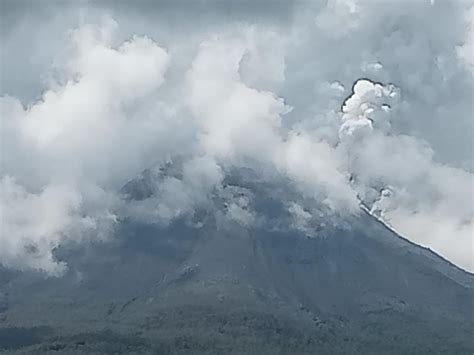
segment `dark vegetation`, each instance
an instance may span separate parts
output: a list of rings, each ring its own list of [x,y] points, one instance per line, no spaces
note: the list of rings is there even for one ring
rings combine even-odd
[[[258,197],[251,207],[267,219],[251,229],[228,220],[220,213],[208,213],[201,228],[197,228],[188,220],[180,220],[167,227],[122,221],[115,238],[105,243],[63,246],[57,250],[57,258],[68,261],[69,271],[63,277],[53,278],[32,272],[16,272],[0,268],[0,350],[7,354],[379,354],[472,354],[474,350],[473,329],[474,277],[429,251],[403,239],[372,217],[363,213],[334,223],[316,226],[314,235],[291,230],[283,204],[272,196],[280,195],[272,188],[246,186]]]

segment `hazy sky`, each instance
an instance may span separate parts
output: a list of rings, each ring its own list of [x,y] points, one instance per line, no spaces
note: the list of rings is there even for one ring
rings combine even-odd
[[[287,202],[297,228],[303,228],[317,210],[327,218],[360,213],[360,200],[405,237],[429,247],[464,268],[474,272],[473,239],[474,160],[473,151],[473,2],[425,0],[229,1],[24,1],[2,0],[1,5],[1,99],[0,203],[1,211],[0,264],[21,269],[39,269],[57,275],[67,266],[54,261],[53,250],[61,243],[113,238],[114,227],[124,216],[164,225],[208,203],[210,195],[220,191],[224,177],[231,169],[250,168],[269,181],[278,176],[298,190],[301,197]],[[126,202],[118,191],[146,169],[157,171],[171,164],[180,172],[157,177],[151,197],[135,203]],[[227,217],[249,226],[258,219],[244,198],[228,197]]]

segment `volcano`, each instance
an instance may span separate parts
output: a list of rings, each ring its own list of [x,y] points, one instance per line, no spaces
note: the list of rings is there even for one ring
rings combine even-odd
[[[363,209],[357,214],[333,220],[322,215],[316,228],[306,231],[291,228],[283,197],[291,193],[271,184],[240,178],[227,180],[222,191],[212,199],[214,208],[196,212],[192,219],[177,219],[167,226],[122,219],[111,240],[85,244],[66,244],[56,249],[56,258],[67,263],[68,271],[60,277],[50,277],[39,272],[0,269],[0,349],[7,354],[280,354],[469,354],[474,351],[473,328],[474,277],[436,254],[405,239]],[[225,218],[226,194],[241,195],[250,193],[253,197],[252,207],[265,222],[247,224]],[[129,183],[123,190],[130,200],[146,199],[146,184],[141,181]]]

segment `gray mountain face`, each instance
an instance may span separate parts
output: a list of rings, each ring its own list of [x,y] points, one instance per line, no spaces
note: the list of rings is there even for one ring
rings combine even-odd
[[[474,350],[473,330],[474,276],[460,269],[428,250],[407,241],[365,212],[342,219],[322,217],[305,233],[289,227],[291,222],[282,197],[289,198],[292,192],[240,179],[227,179],[225,187],[213,201],[215,207],[198,211],[190,218],[182,218],[166,226],[122,220],[113,238],[106,242],[84,245],[65,245],[57,250],[56,257],[68,263],[69,270],[63,277],[47,277],[43,274],[0,269],[0,349],[3,354],[98,354],[117,353],[152,354],[472,354]],[[225,217],[225,196],[245,193],[252,196],[251,208],[261,217],[257,222],[247,226]],[[123,191],[131,199],[144,199],[148,194],[145,181],[130,183]]]

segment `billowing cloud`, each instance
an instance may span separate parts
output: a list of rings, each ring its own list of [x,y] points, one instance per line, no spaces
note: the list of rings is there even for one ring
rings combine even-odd
[[[391,111],[386,108],[389,102],[398,96],[398,91],[391,86],[385,86],[360,79],[354,86],[354,92],[346,101],[342,110],[341,138],[353,180],[353,187],[357,190],[362,201],[372,207],[372,211],[398,231],[419,244],[431,247],[449,259],[455,260],[471,271],[474,267],[472,253],[474,213],[473,197],[474,175],[464,170],[443,165],[433,160],[433,152],[425,142],[406,135],[393,135],[387,127],[390,123],[390,119],[396,119],[397,115],[390,116]],[[377,128],[379,119],[383,122],[381,128]]]
[[[230,193],[223,182],[231,170],[252,169],[264,182],[278,176],[299,195],[285,202],[295,229],[314,234],[313,222],[358,213],[360,201],[404,236],[433,249],[466,269],[474,270],[472,250],[473,199],[472,148],[472,64],[469,58],[472,5],[451,1],[383,2],[358,0],[292,4],[291,19],[278,13],[280,5],[271,9],[270,14],[239,12],[237,18],[210,18],[207,24],[190,16],[189,23],[200,23],[191,30],[168,29],[179,17],[166,17],[166,13],[140,17],[143,21],[134,21],[143,8],[87,4],[79,8],[80,21],[67,17],[75,11],[72,5],[65,16],[50,23],[41,20],[30,39],[37,43],[47,35],[53,38],[29,50],[42,60],[33,63],[34,72],[23,64],[7,61],[2,71],[25,72],[38,87],[35,101],[17,76],[5,75],[2,80],[1,115],[1,208],[0,263],[12,268],[41,270],[58,275],[68,266],[54,259],[54,251],[61,243],[113,238],[114,226],[125,218],[163,225],[208,208],[219,198],[224,199],[222,215],[246,227],[264,221],[252,208],[254,196]],[[14,41],[29,32],[21,25],[12,24],[8,32],[2,32],[2,48],[18,54],[28,50]],[[141,186],[132,188],[130,181],[140,181]]]
[[[51,252],[61,241],[70,237],[71,232],[84,224],[94,228],[79,234],[98,238],[103,227],[109,228],[109,223],[101,222],[114,220],[114,209],[118,199],[115,193],[117,189],[155,162],[165,158],[171,147],[166,130],[174,130],[173,123],[162,124],[174,114],[159,102],[152,102],[146,98],[163,83],[170,56],[164,50],[147,37],[134,37],[117,47],[110,45],[114,22],[110,21],[102,26],[85,26],[70,33],[73,44],[71,56],[64,64],[61,74],[62,83],[58,83],[44,93],[40,100],[25,107],[15,98],[3,97],[0,102],[2,115],[2,192],[0,201],[2,209],[2,262],[8,265],[21,264],[24,258],[27,266],[51,271],[61,267],[54,262]],[[180,136],[173,133],[173,140]],[[140,112],[146,106],[146,113]]]

